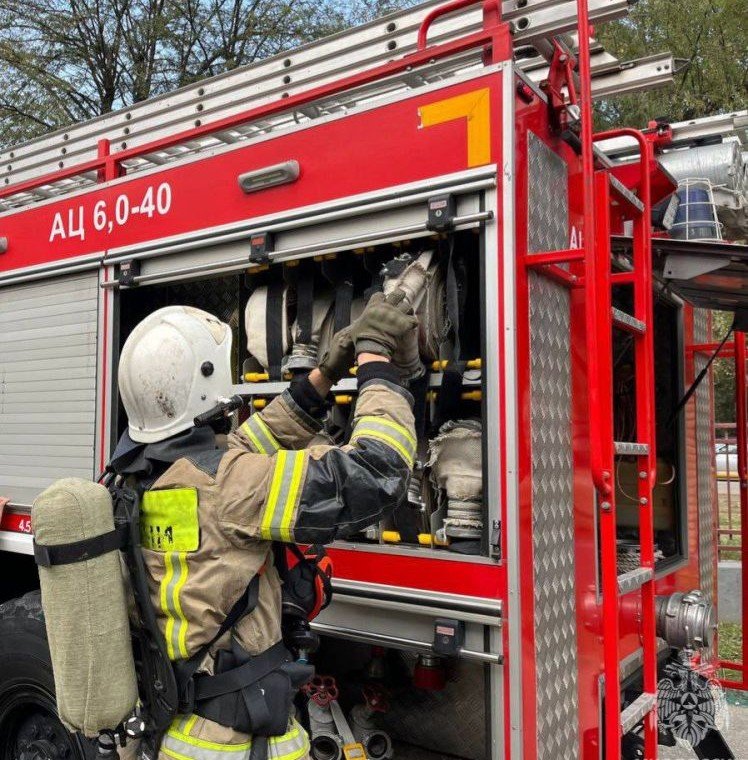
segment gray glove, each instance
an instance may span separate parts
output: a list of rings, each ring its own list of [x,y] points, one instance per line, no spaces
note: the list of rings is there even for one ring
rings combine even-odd
[[[347,326],[334,334],[328,346],[320,358],[317,369],[334,385],[338,383],[341,378],[347,375],[355,360],[353,340],[351,336],[351,326]]]
[[[354,342],[356,355],[367,352],[383,355],[391,359],[403,340],[419,323],[414,315],[406,313],[405,309],[410,310],[404,291],[397,289],[386,297],[381,293],[375,293],[370,299],[361,315],[351,326],[351,336]]]

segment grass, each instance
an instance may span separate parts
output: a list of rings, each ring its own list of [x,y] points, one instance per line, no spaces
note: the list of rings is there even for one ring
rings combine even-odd
[[[738,623],[719,623],[718,639],[719,645],[719,658],[726,661],[739,662],[743,661],[742,646],[742,626]],[[740,672],[723,668],[718,671],[717,676],[723,679],[736,681],[740,681],[742,675]]]
[[[734,662],[740,662],[742,656],[741,651],[741,634],[742,628],[740,624],[736,623],[723,623],[719,623],[719,630],[718,634],[719,640],[719,655],[720,659]]]

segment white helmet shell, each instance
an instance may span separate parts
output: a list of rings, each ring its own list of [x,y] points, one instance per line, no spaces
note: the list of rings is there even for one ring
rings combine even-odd
[[[231,392],[231,357],[232,335],[230,327],[207,312],[187,306],[169,306],[156,311],[139,323],[127,339],[121,353],[118,372],[119,390],[128,417],[130,437],[135,441],[143,443],[158,442],[192,427],[195,416],[212,408]]]

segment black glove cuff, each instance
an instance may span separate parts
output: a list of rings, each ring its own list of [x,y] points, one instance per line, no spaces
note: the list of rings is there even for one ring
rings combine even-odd
[[[331,406],[331,401],[322,397],[310,382],[308,373],[296,374],[293,376],[288,389],[292,398],[301,409],[314,418],[320,420],[324,417]]]
[[[376,361],[366,363],[358,368],[357,377],[357,383],[359,390],[366,383],[375,379],[387,381],[398,386],[402,386],[401,376],[399,370],[390,362]]]

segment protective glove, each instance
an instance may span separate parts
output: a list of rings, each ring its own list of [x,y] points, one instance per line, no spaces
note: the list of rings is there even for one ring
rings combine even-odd
[[[370,299],[361,315],[351,326],[351,336],[354,343],[356,355],[365,352],[384,355],[390,360],[401,342],[418,324],[417,318],[412,314],[405,313],[411,308],[405,297],[404,291],[398,288],[386,297],[381,293],[375,293]]]
[[[334,334],[328,346],[320,358],[317,369],[334,385],[338,383],[341,378],[347,375],[355,360],[353,340],[351,334],[351,326],[347,326]]]
[[[395,351],[392,357],[392,363],[399,371],[403,381],[411,381],[422,377],[425,372],[425,366],[421,359],[419,349],[419,327],[417,326],[410,330],[401,338]]]

